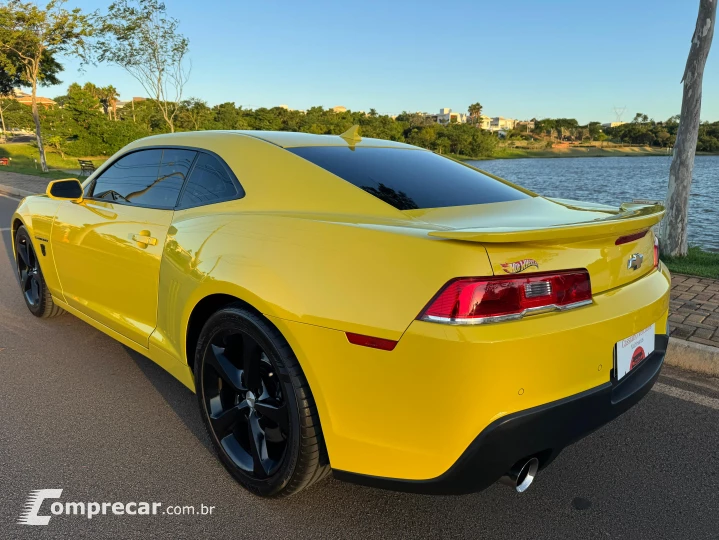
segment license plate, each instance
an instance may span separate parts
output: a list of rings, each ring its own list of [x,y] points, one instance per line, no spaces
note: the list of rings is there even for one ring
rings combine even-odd
[[[617,343],[616,348],[616,376],[617,380],[622,378],[639,364],[654,351],[655,341],[655,326],[653,323],[651,326]]]

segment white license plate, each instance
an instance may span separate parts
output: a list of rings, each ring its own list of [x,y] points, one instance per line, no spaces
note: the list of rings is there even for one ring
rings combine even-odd
[[[655,341],[655,326],[653,323],[651,326],[617,343],[616,348],[616,376],[617,380],[621,379],[654,351]]]

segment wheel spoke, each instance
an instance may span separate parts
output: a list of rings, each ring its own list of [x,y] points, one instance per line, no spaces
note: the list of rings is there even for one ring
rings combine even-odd
[[[268,456],[264,430],[260,427],[258,416],[254,412],[250,414],[248,426],[250,439],[250,449],[253,460],[254,474],[260,477],[266,477],[270,472],[271,464]]]
[[[235,367],[225,354],[225,349],[212,344],[206,355],[206,363],[212,366],[219,376],[237,392],[242,392],[246,390],[243,385],[241,379],[241,373],[239,369]]]
[[[214,431],[219,440],[221,440],[232,431],[235,425],[244,418],[244,416],[250,408],[248,402],[245,400],[230,408],[215,415],[210,415],[210,419]]]
[[[243,366],[245,378],[245,383],[248,389],[255,391],[261,387],[260,370],[260,362],[262,351],[260,347],[255,340],[248,335],[244,333],[242,346]]]
[[[30,242],[28,242],[27,249],[27,253],[28,257],[29,265],[33,270],[37,270],[38,265],[38,261],[36,256],[35,255],[34,250]]]
[[[288,434],[289,422],[287,407],[285,403],[279,403],[273,399],[270,398],[255,402],[255,409],[264,417],[278,425],[283,433]]]
[[[31,283],[32,274],[26,269],[22,269],[20,272],[20,280],[23,293],[30,289]]]
[[[20,258],[26,267],[31,267],[28,252],[28,248],[27,244],[23,243],[17,243],[17,250]]]
[[[33,301],[38,301],[40,297],[40,285],[37,276],[33,274],[31,280],[31,293]]]

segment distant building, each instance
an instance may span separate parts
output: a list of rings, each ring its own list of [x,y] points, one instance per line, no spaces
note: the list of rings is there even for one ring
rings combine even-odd
[[[610,122],[608,123],[604,123],[601,125],[603,129],[604,128],[611,128],[623,125],[627,122]]]
[[[32,104],[32,95],[21,91],[15,88],[10,98],[15,100],[19,103],[29,106],[33,105]],[[39,96],[36,96],[36,101],[38,105],[47,108],[56,105],[55,101],[51,99]]]
[[[336,106],[330,109],[336,113],[340,113],[348,111],[347,110],[347,108],[343,106]]]
[[[467,115],[462,113],[457,112],[453,112],[451,108],[441,108],[438,114],[425,114],[425,116],[440,124],[445,125],[452,123],[467,123]]]
[[[480,115],[478,124],[481,129],[486,130],[490,130],[491,128],[491,118],[485,115]]]
[[[492,117],[490,124],[490,131],[508,131],[514,129],[515,125],[517,124],[517,120],[508,118],[500,117]]]
[[[117,101],[115,105],[115,109],[120,109],[126,106],[132,106],[133,101],[135,103],[144,101],[148,98],[142,97],[133,97],[131,100],[127,101]]]
[[[526,120],[524,121],[517,121],[515,124],[515,128],[521,131],[526,131],[526,132],[534,130],[535,126],[535,122],[531,120]]]

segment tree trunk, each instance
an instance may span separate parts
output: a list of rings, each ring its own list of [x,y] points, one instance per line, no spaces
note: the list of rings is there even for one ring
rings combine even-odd
[[[2,126],[2,139],[5,140],[6,136],[6,128],[4,120],[4,108],[1,104],[0,107],[0,122]]]
[[[35,80],[33,80],[31,97],[32,113],[35,124],[36,136],[40,158],[41,171],[48,172],[48,170],[44,148],[41,134],[41,130],[38,107],[36,98],[37,88],[37,84]]]
[[[683,95],[680,122],[677,133],[673,159],[670,168],[668,190],[666,202],[666,214],[661,227],[661,243],[662,253],[669,256],[687,256],[687,218],[692,175],[700,122],[703,74],[713,37],[717,6],[716,0],[700,0],[699,13],[683,78]]]

